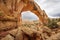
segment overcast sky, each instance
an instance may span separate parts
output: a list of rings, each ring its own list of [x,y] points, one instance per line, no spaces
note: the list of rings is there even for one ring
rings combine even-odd
[[[42,10],[45,10],[48,16],[51,17],[60,17],[60,0],[35,0],[36,3],[40,6]],[[23,14],[22,17],[24,19],[29,19],[33,20],[34,19],[38,19],[38,17],[32,13],[30,12],[24,12],[26,13],[21,13]]]

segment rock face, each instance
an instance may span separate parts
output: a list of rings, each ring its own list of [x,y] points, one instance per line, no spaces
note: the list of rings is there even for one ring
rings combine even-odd
[[[46,20],[44,18],[46,14],[45,15],[45,11],[41,10],[41,8],[33,1],[35,0],[31,1],[33,0],[0,0],[0,39],[3,40],[35,40],[36,37],[36,40],[40,40],[41,39],[40,36],[40,32],[32,28],[33,29],[26,27],[28,28],[24,27],[20,29],[19,28],[21,24],[21,12],[30,10],[32,12],[38,16],[40,21],[41,21],[42,25],[45,21],[46,23]],[[42,14],[43,14],[43,15],[42,16]],[[2,37],[2,38],[1,39],[1,37]]]
[[[16,28],[14,27],[19,27],[21,23],[20,24],[21,20],[21,12],[30,10],[32,12],[38,16],[40,21],[42,21],[39,23],[43,23],[42,24],[47,21],[46,19],[47,17],[45,11],[41,10],[41,8],[33,1],[35,0],[31,1],[33,0],[21,0],[23,1],[19,0],[15,0],[11,1],[13,0],[8,0],[2,1],[0,0],[1,4],[0,2],[0,27],[1,25],[0,29],[3,30],[7,29],[11,29],[11,27],[14,28],[12,27]],[[43,18],[46,17],[45,19]],[[26,3],[25,4],[25,2],[26,2]],[[2,21],[3,21],[3,22],[2,23]]]
[[[53,35],[49,38],[46,40],[60,40],[60,33],[56,33],[58,34]]]
[[[15,40],[23,40],[23,31],[22,33],[21,28],[18,28],[17,35],[16,33]]]
[[[2,40],[14,40],[14,39],[11,35],[7,35],[7,36],[1,39]]]
[[[0,31],[5,30],[13,29],[13,28],[17,27],[17,26],[16,22],[8,21],[0,21]]]

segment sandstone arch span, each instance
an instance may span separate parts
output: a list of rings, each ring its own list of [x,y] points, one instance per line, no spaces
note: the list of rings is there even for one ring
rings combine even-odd
[[[45,11],[41,9],[38,5],[38,4],[33,1],[29,1],[28,5],[27,3],[25,7],[23,7],[22,12],[26,11],[30,11],[34,13],[39,19],[41,24],[47,23],[48,21],[48,17],[45,12]],[[43,18],[46,17],[46,19]]]
[[[48,17],[45,12],[46,11],[41,10],[41,9],[38,5],[38,4],[33,1],[35,0],[0,0],[0,9],[3,13],[5,15],[1,18],[0,19],[1,20],[7,20],[16,21],[18,25],[20,25],[21,19],[21,12],[26,11],[30,11],[37,15],[39,18],[41,24],[47,23],[48,19],[47,21]]]

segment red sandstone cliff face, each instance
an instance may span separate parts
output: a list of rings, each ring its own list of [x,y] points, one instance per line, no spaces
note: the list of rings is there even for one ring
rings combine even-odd
[[[31,0],[0,0],[0,38],[1,38],[1,40],[9,40],[10,39],[10,40],[13,40],[16,39],[16,40],[29,40],[30,39],[30,40],[35,40],[35,38],[36,38],[36,40],[40,40],[41,38],[40,36],[41,34],[40,34],[40,31],[37,31],[37,30],[32,29],[30,30],[30,28],[27,27],[27,28],[26,27],[20,27],[20,26],[22,22],[21,22],[21,12],[23,12],[23,11],[30,11],[32,12],[35,14],[39,17],[40,22],[43,25],[43,23],[47,22],[47,19],[46,18],[48,18],[45,13],[45,11],[42,10],[34,1]],[[46,18],[44,18],[46,16]],[[33,36],[36,36],[36,37]],[[37,34],[35,35],[35,34]],[[14,36],[12,37],[12,36]],[[3,37],[5,37],[3,38]],[[14,38],[14,37],[16,37]],[[11,38],[13,38],[11,39]],[[19,27],[20,27],[20,28]],[[15,35],[14,35],[15,34]],[[38,34],[39,34],[39,35]]]
[[[38,16],[40,21],[40,26],[42,23],[42,25],[46,23],[44,22],[48,22],[47,18],[48,20],[48,17],[45,12],[46,11],[44,11],[38,6],[39,5],[34,2],[35,1],[30,0],[26,1],[28,0],[0,0],[0,29],[1,31],[5,30],[12,29],[19,27],[20,27],[21,23],[22,23],[21,20],[21,12],[25,11],[29,11],[29,10]],[[44,19],[44,17],[45,17],[45,18]]]

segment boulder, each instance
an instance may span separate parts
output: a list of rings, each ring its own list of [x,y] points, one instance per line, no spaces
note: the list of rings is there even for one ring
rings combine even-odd
[[[14,36],[16,36],[16,35],[18,31],[18,29],[15,29],[8,31],[8,33]]]
[[[60,22],[56,22],[58,23],[56,24],[60,26]]]
[[[58,34],[53,35],[46,40],[60,40],[60,33],[56,33]]]
[[[23,31],[22,33],[21,28],[18,28],[17,35],[16,33],[15,40],[23,40]]]
[[[13,39],[15,38],[10,35],[6,35],[5,37],[0,40],[15,40]]]

